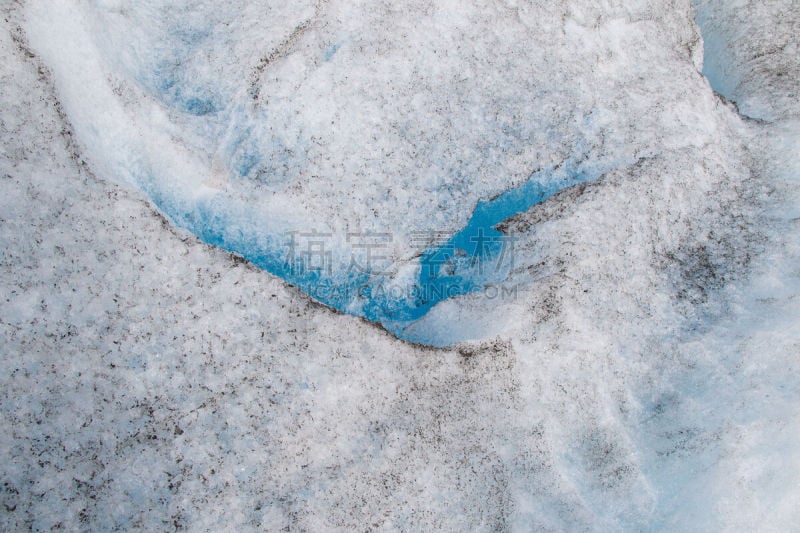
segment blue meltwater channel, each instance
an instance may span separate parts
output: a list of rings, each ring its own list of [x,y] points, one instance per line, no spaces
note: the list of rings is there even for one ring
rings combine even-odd
[[[156,186],[146,191],[160,209],[178,225],[189,230],[205,242],[239,255],[261,268],[297,287],[317,301],[348,314],[362,317],[379,324],[399,338],[414,341],[404,331],[443,300],[483,290],[504,281],[513,265],[513,239],[496,229],[499,224],[515,215],[526,211],[564,189],[596,178],[598,173],[570,169],[567,164],[555,169],[537,171],[521,184],[493,198],[479,201],[466,225],[451,236],[424,249],[417,259],[416,276],[400,290],[389,274],[371,271],[297,268],[297,264],[287,259],[287,234],[268,234],[250,235],[238,228],[247,227],[242,221],[242,215],[213,199],[190,206],[181,206]]]

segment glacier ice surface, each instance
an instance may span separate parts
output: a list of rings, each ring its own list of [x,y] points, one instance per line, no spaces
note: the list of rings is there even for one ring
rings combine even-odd
[[[798,416],[800,141],[797,113],[797,12],[794,2],[694,2],[704,39],[700,40],[690,1],[425,3],[341,2],[260,3],[54,1],[4,4],[0,35],[0,148],[0,339],[0,447],[3,451],[0,520],[3,529],[137,529],[636,530],[791,530],[800,519]],[[496,197],[500,220],[519,209],[504,204],[534,171],[561,165],[593,178],[502,222],[496,229],[515,243],[514,267],[495,274],[517,292],[503,300],[481,290],[441,301],[403,330],[406,336],[453,347],[434,349],[405,343],[367,323],[319,306],[292,287],[185,232],[195,215],[230,237],[282,235],[312,220],[319,231],[393,233],[392,260],[410,264],[392,282],[416,279],[410,235],[417,228],[436,228],[450,237],[483,213],[480,201]],[[699,70],[735,73],[730,91],[712,82],[738,109],[717,97]],[[346,238],[331,249],[347,259]]]

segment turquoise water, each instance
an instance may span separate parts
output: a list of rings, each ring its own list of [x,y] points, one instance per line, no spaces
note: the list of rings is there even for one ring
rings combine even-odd
[[[445,299],[480,291],[490,285],[501,283],[513,266],[514,246],[513,238],[497,230],[496,226],[513,216],[526,211],[567,187],[586,181],[589,177],[581,173],[570,174],[569,178],[555,181],[548,180],[548,174],[540,172],[535,174],[522,184],[494,198],[478,202],[467,224],[447,240],[424,251],[419,260],[420,266],[415,289],[415,297],[399,301],[374,299],[366,306],[364,316],[369,319],[382,324],[402,338],[402,329],[423,316],[434,306]]]
[[[171,200],[168,194],[159,194],[158,186],[146,191],[164,213],[178,225],[188,229],[204,242],[240,255],[258,267],[278,276],[327,306],[380,324],[399,338],[409,340],[404,334],[406,328],[429,312],[431,308],[443,300],[483,290],[504,280],[513,266],[513,240],[496,229],[497,225],[515,215],[526,211],[564,189],[589,180],[590,176],[586,173],[562,169],[536,172],[524,183],[493,198],[478,202],[467,224],[457,232],[424,249],[417,260],[417,273],[413,282],[404,287],[393,284],[389,274],[334,266],[316,269],[303,267],[290,252],[291,235],[271,232],[266,228],[261,234],[248,234],[240,228],[247,228],[247,213],[232,209],[216,196],[191,206],[181,205]]]

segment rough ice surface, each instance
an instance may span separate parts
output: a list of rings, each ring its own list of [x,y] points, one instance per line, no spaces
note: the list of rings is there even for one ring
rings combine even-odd
[[[1,399],[0,529],[9,530],[599,530],[792,530],[800,520],[800,381],[800,154],[798,2],[692,1],[416,2],[186,2],[95,0],[36,0],[4,4],[0,45]],[[514,264],[487,277],[470,266],[438,277],[465,290],[423,308],[370,298],[327,303],[380,322],[402,337],[447,348],[408,343],[364,320],[321,306],[308,296],[317,280],[292,279],[272,265],[286,232],[316,230],[332,234],[330,282],[347,284],[348,232],[390,233],[388,284],[413,284],[424,276],[422,261],[473,226],[514,241]],[[414,247],[417,230],[440,230],[445,240]],[[468,290],[490,280],[508,294]],[[397,311],[401,324],[394,328],[386,309]]]
[[[695,11],[704,36],[704,73],[716,91],[736,103],[740,112],[750,118],[772,120],[799,116],[797,102],[800,94],[800,50],[797,36],[800,32],[800,4],[796,1],[771,1],[733,0],[726,3],[706,0],[695,0]]]

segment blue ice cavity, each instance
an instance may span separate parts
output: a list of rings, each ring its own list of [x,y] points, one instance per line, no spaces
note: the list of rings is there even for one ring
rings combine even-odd
[[[703,66],[702,73],[706,78],[714,91],[730,100],[734,100],[736,87],[739,82],[739,77],[732,67],[731,46],[717,31],[713,31],[714,7],[712,3],[693,0],[695,19],[703,39]]]
[[[490,199],[479,201],[466,225],[452,235],[425,248],[416,260],[414,280],[402,287],[395,283],[390,273],[352,268],[353,264],[326,268],[310,268],[288,252],[293,233],[262,226],[257,232],[248,231],[258,217],[239,207],[232,206],[221,194],[190,202],[178,202],[154,180],[144,186],[145,191],[162,211],[178,225],[187,229],[203,241],[241,256],[257,266],[297,287],[317,301],[345,313],[362,317],[379,324],[399,338],[437,346],[447,344],[430,338],[418,339],[406,331],[409,326],[426,315],[436,304],[451,298],[481,291],[506,279],[513,266],[513,240],[495,228],[502,222],[546,200],[563,189],[596,178],[597,174],[565,166],[559,168],[536,172],[520,185]]]
[[[184,79],[189,75],[178,66],[170,64],[162,64],[155,71],[151,78],[142,80],[142,85],[151,88],[151,93],[164,104],[180,111],[196,116],[201,116],[219,112],[223,109],[222,98],[207,88],[196,87]]]
[[[324,54],[324,59],[326,62],[331,60],[341,46],[341,43],[336,43],[332,45],[325,49]]]
[[[216,113],[224,109],[224,99],[213,80],[204,79],[202,84],[197,83],[198,71],[192,67],[192,59],[212,35],[212,29],[206,20],[198,23],[177,25],[169,29],[170,46],[159,48],[153,63],[148,63],[146,68],[136,73],[135,77],[154,97],[167,106],[191,115],[200,116]]]

